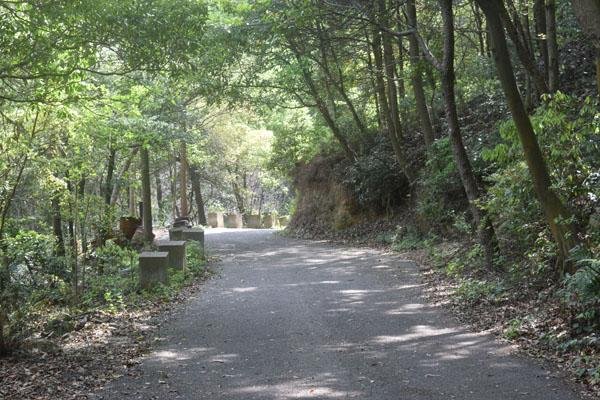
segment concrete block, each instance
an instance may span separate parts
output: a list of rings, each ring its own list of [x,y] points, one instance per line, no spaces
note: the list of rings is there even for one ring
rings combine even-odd
[[[274,228],[278,227],[278,219],[276,215],[277,214],[271,213],[269,214],[265,214],[263,215],[262,224],[263,228],[271,229]]]
[[[283,216],[278,218],[279,226],[283,228],[287,226],[289,224],[290,218],[289,216]]]
[[[260,215],[256,214],[249,214],[251,215],[246,215],[246,222],[245,224],[247,228],[256,229],[262,228],[261,227],[261,219]]]
[[[179,241],[186,240],[184,237],[184,233],[183,233],[186,228],[178,227],[180,228],[173,228],[169,229],[169,240],[174,241]]]
[[[159,251],[164,252],[168,252],[168,266],[180,270],[184,270],[186,263],[186,253],[185,249],[186,243],[185,241],[178,241],[164,240],[158,242]]]
[[[194,241],[199,242],[204,248],[204,230],[201,228],[191,228],[187,229],[183,229],[183,240],[190,241]]]
[[[148,289],[160,283],[164,284],[168,284],[168,260],[169,252],[142,252],[139,256],[139,275],[140,287],[143,289]]]
[[[239,214],[233,213],[231,214],[226,214],[224,215],[224,219],[225,227],[228,228],[241,228],[243,227],[243,223],[242,216]]]
[[[223,213],[219,212],[215,213],[208,213],[207,220],[209,226],[213,228],[222,228],[225,226],[224,223],[224,217]]]

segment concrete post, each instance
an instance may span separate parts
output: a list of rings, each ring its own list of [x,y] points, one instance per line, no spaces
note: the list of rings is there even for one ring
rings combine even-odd
[[[289,223],[290,217],[288,216],[281,216],[283,217],[279,217],[278,222],[279,220],[279,226],[283,228],[285,228]]]
[[[175,228],[169,229],[169,240],[174,241],[180,241],[185,240],[183,231],[184,233],[185,228],[178,227],[180,228]]]
[[[143,289],[149,289],[158,284],[168,284],[168,260],[169,252],[142,252],[139,256],[139,275],[140,287]]]
[[[219,212],[215,213],[208,213],[208,225],[213,228],[223,228],[224,226],[224,218],[223,213]]]
[[[224,217],[225,227],[228,228],[242,228],[243,226],[243,220],[241,215],[234,213],[230,214],[226,214]]]
[[[178,270],[184,270],[186,263],[186,253],[185,249],[186,243],[185,241],[177,241],[166,240],[162,241],[159,241],[158,244],[159,251],[164,252],[168,252],[168,266],[174,268]]]
[[[195,241],[200,243],[203,249],[204,247],[204,230],[201,228],[190,228],[188,229],[184,229],[182,233],[183,240],[190,241]]]
[[[257,215],[251,214],[246,216],[246,227],[248,228],[257,229],[261,228],[261,220],[260,215],[256,214]]]

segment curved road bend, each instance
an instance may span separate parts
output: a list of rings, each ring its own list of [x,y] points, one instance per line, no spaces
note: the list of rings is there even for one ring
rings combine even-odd
[[[141,364],[141,378],[124,377],[110,384],[98,397],[104,399],[140,399],[281,400],[296,399],[435,400],[440,399],[507,400],[511,399],[568,400],[579,398],[565,383],[533,362],[510,354],[509,348],[488,335],[470,332],[438,308],[424,301],[415,264],[375,250],[354,248],[282,238],[268,230],[208,230],[205,235],[210,253],[222,255],[221,276],[209,281],[162,329],[160,335],[166,339]]]

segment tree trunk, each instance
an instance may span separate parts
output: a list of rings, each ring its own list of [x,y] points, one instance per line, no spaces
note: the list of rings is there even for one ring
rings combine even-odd
[[[388,111],[390,116],[388,130],[389,134],[399,165],[407,179],[411,184],[414,180],[414,175],[408,165],[407,158],[402,145],[404,133],[400,118],[398,99],[398,92],[396,84],[396,65],[392,44],[392,38],[390,33],[385,30],[381,32],[383,48],[383,58],[387,87]],[[389,18],[387,15],[387,8],[384,0],[378,0],[379,21],[382,27],[389,30]]]
[[[423,134],[425,143],[428,148],[434,143],[434,133],[426,100],[423,85],[420,53],[418,41],[415,35],[409,35],[409,51],[412,68],[412,74],[411,78],[417,113]],[[416,31],[417,27],[417,21],[415,0],[408,0],[406,6],[409,27]]]
[[[187,148],[186,144],[183,140],[180,145],[180,170],[179,174],[180,184],[180,217],[188,217],[189,211],[188,201],[187,184],[188,177],[187,175],[189,167],[187,157]]]
[[[545,7],[544,0],[535,0],[533,7],[535,24],[536,42],[536,46],[538,49],[539,55],[542,61],[545,80],[548,81],[548,53],[546,35],[546,22]]]
[[[52,221],[53,219],[53,232],[56,239],[56,255],[60,257],[65,255],[65,249],[63,232],[62,225],[62,218],[61,214],[60,203],[58,196],[57,195],[52,198],[51,203],[53,214]]]
[[[600,96],[600,1],[596,0],[572,0],[572,6],[576,16],[585,34],[591,37],[592,40],[596,49],[596,74],[597,92]]]
[[[160,177],[160,173],[157,169],[154,174],[156,191],[156,199],[158,207],[162,214],[163,208],[163,196],[162,185]]]
[[[503,29],[502,22],[498,16],[500,0],[476,0],[484,11],[488,23],[494,44],[494,58],[499,79],[502,85],[523,149],[527,165],[533,182],[534,188],[557,246],[557,260],[558,274],[563,275],[566,266],[571,272],[573,265],[565,263],[568,255],[575,242],[573,225],[567,220],[572,216],[552,188],[552,182],[546,164],[531,123],[520,96],[516,82]]]
[[[203,197],[201,191],[200,179],[199,175],[197,171],[197,167],[190,165],[190,169],[189,169],[192,187],[196,202],[198,217],[198,224],[206,226],[207,224],[204,202]]]
[[[110,204],[115,205],[118,200],[123,178],[129,169],[140,147],[135,147],[132,151],[129,156],[126,160],[121,170],[116,178],[113,182],[112,186],[112,193],[110,199]]]
[[[498,10],[499,16],[504,24],[508,35],[515,46],[517,55],[523,66],[531,78],[539,94],[548,93],[549,89],[543,74],[540,71],[537,66],[533,55],[528,48],[527,44],[519,34],[520,29],[517,29],[516,24],[520,24],[520,20],[513,21],[510,16],[503,2],[501,2]]]
[[[375,73],[376,89],[378,94],[379,106],[382,116],[381,121],[383,130],[387,132],[390,136],[390,130],[393,125],[390,114],[385,86],[383,68],[383,57],[381,47],[381,35],[377,28],[374,28],[372,45],[375,65]]]
[[[491,222],[483,209],[479,208],[478,203],[481,199],[481,192],[463,143],[456,106],[455,91],[454,54],[454,25],[452,5],[452,0],[439,0],[442,13],[444,36],[444,51],[441,75],[442,79],[442,92],[453,155],[457,165],[460,177],[468,199],[470,208],[479,236],[479,240],[484,250],[485,262],[488,268],[492,268],[497,246],[495,235]]]
[[[556,25],[556,0],[546,0],[546,18],[547,40],[548,64],[548,81],[549,91],[552,93],[556,92],[559,88],[559,58]]]
[[[140,167],[142,184],[142,191],[143,213],[142,218],[144,238],[145,243],[148,245],[152,243],[154,238],[152,223],[151,189],[149,153],[148,149],[143,146],[140,150],[140,159],[141,163]]]
[[[109,156],[107,166],[107,172],[104,193],[104,198],[107,205],[111,205],[111,197],[113,189],[113,178],[116,161],[116,150],[112,146],[109,150]]]
[[[377,117],[378,127],[379,131],[385,131],[385,123],[381,108],[380,101],[380,94],[378,88],[378,83],[377,79],[378,73],[375,68],[373,62],[372,52],[373,44],[369,36],[368,31],[365,31],[365,37],[367,44],[366,50],[367,56],[367,63],[369,74],[370,81],[373,91],[375,103],[375,108]]]
[[[67,175],[67,189],[72,199],[76,199],[69,202],[70,210],[70,215],[67,223],[68,227],[71,268],[71,275],[74,300],[77,301],[79,297],[79,269],[77,240],[75,226],[75,219],[78,212],[77,191],[77,187],[74,188],[69,177]],[[106,231],[102,234],[106,235]]]
[[[128,185],[128,212],[130,216],[135,217],[137,216],[136,199],[135,191],[132,185]]]

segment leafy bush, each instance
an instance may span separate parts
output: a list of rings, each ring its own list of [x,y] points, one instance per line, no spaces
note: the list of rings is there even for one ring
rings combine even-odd
[[[552,178],[554,188],[562,199],[564,199],[573,211],[578,226],[585,228],[594,209],[598,207],[600,199],[600,187],[597,183],[600,169],[600,138],[598,134],[600,127],[600,114],[597,107],[597,101],[589,98],[582,103],[562,93],[557,93],[552,97],[546,97],[544,103],[531,118],[535,130]],[[490,149],[483,150],[482,157],[487,161],[493,163],[496,171],[486,178],[490,185],[484,206],[493,220],[503,249],[510,251],[512,256],[519,258],[523,255],[535,269],[547,263],[555,254],[554,244],[537,201],[532,201],[536,196],[527,166],[523,160],[522,148],[514,124],[511,119],[500,125],[501,143]]]
[[[474,304],[486,300],[494,300],[500,296],[504,292],[504,288],[500,282],[492,282],[484,280],[478,280],[469,278],[461,281],[459,286],[454,293],[459,300],[472,304]]]
[[[420,176],[420,183],[417,195],[417,211],[420,218],[433,231],[446,235],[450,234],[448,227],[452,225],[456,217],[455,211],[465,208],[466,200],[456,165],[452,154],[449,138],[439,138],[432,146],[428,153],[428,158]]]
[[[564,286],[561,291],[564,301],[570,312],[572,317],[572,327],[576,333],[589,333],[595,331],[600,328],[600,259],[582,259],[577,262],[579,269],[572,275],[566,276],[564,280]]]
[[[377,211],[385,211],[400,204],[406,197],[409,191],[408,184],[402,173],[388,140],[385,136],[379,135],[373,138],[374,142],[367,144],[369,148],[353,163],[343,170],[342,181],[352,190],[360,206]]]
[[[110,240],[105,243],[105,245],[95,250],[94,254],[97,270],[101,273],[117,273],[127,268],[131,268],[136,264],[138,256],[137,252],[131,249],[125,248],[118,245],[111,240]]]

